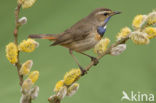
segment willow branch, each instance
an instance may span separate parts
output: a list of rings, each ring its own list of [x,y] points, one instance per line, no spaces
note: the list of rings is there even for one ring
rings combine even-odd
[[[16,45],[17,47],[18,45],[18,33],[20,25],[18,21],[19,20],[19,16],[21,5],[22,4],[18,4],[15,10],[15,23],[14,36],[14,42]],[[15,65],[17,69],[18,74],[20,82],[19,83],[21,87],[23,83],[23,75],[21,75],[20,76],[19,71],[21,67],[21,66],[19,58],[19,53],[20,53],[18,50],[18,58],[17,56],[18,61]]]
[[[99,60],[103,57],[108,54],[110,54],[110,53],[112,49],[113,48],[119,45],[120,44],[126,43],[126,42],[129,38],[129,34],[127,37],[123,38],[110,46],[103,54],[98,56],[97,59]],[[89,65],[84,69],[87,71],[89,71],[90,70],[93,65],[94,67],[94,62],[92,60]]]
[[[129,39],[129,34],[127,37],[123,38],[120,40],[111,45],[103,54],[98,56],[97,59],[99,60],[105,56],[106,55],[111,53],[112,48],[113,48],[121,44],[122,44],[126,43]],[[48,100],[49,102],[50,103],[61,103],[61,99],[60,99],[55,95],[51,96],[50,96]],[[92,60],[88,66],[86,66],[85,70],[88,71],[92,68],[93,65],[94,67],[94,63]],[[86,74],[82,75],[83,76]]]

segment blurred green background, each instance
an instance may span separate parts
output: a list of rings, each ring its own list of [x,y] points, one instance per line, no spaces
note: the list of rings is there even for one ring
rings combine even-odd
[[[77,82],[80,83],[80,87],[78,91],[74,96],[70,97],[66,97],[63,101],[63,103],[121,103],[122,92],[123,90],[129,93],[132,91],[136,92],[140,91],[142,93],[152,93],[156,95],[156,80],[155,82],[156,74],[156,39],[152,39],[149,45],[145,46],[139,46],[132,43],[132,41],[128,41],[127,45],[127,49],[122,55],[118,56],[106,56],[101,60],[99,65],[91,69],[86,76],[83,77]],[[110,38],[113,43],[116,35],[120,30],[121,28],[127,26],[131,27],[131,23],[135,15],[140,14],[146,14],[150,12],[156,8],[156,0],[38,0],[35,5],[28,9],[25,9],[21,11],[20,17],[25,16],[28,18],[28,23],[21,28],[19,34],[19,41],[26,39],[29,34],[36,33],[58,33],[62,32],[76,22],[82,18],[88,15],[93,9],[100,7],[105,7],[110,8],[113,10],[122,11],[122,14],[113,17],[108,24],[107,29],[105,36]],[[22,62],[24,62],[29,59],[33,59],[34,63],[32,70],[40,70],[40,75],[39,79],[36,84],[40,87],[39,97],[32,103],[48,103],[47,98],[53,94],[53,89],[57,81],[63,78],[63,75],[72,68],[77,68],[77,66],[70,55],[68,54],[68,50],[64,48],[59,46],[53,47],[49,47],[50,42],[45,40],[36,40],[40,43],[40,47],[31,53],[21,53],[20,57]],[[14,17],[14,10],[16,6],[16,0],[1,0],[0,3],[0,71],[0,103],[18,103],[20,96],[20,88],[17,82],[19,82],[16,69],[13,65],[9,63],[5,56],[5,47],[9,42],[13,41]],[[85,66],[91,61],[88,58],[82,55],[75,53],[79,60],[82,65]],[[92,49],[86,53],[88,53],[95,56]],[[130,103],[125,101],[124,101],[124,103]]]

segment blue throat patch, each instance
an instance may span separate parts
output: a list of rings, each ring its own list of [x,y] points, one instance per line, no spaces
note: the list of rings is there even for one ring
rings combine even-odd
[[[97,32],[101,35],[102,38],[103,36],[106,31],[106,25],[109,20],[111,17],[110,15],[109,17],[104,20],[104,26],[100,26],[97,28]]]
[[[102,38],[103,36],[106,31],[106,27],[99,26],[97,29],[97,31],[101,36]]]
[[[111,17],[110,15],[109,17],[105,19],[104,24],[106,24],[109,20]]]

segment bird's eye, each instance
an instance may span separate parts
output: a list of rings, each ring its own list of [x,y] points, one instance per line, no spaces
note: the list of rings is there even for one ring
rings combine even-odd
[[[104,16],[106,16],[110,13],[104,13]]]

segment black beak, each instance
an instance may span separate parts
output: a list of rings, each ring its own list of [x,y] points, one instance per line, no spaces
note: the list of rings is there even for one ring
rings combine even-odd
[[[106,27],[104,26],[108,23],[109,19],[114,15],[122,13],[118,11],[115,11],[111,13],[109,17],[105,19],[104,24],[103,23],[102,27]]]
[[[122,13],[118,11],[114,11],[112,14],[112,16],[117,14],[121,14]]]

